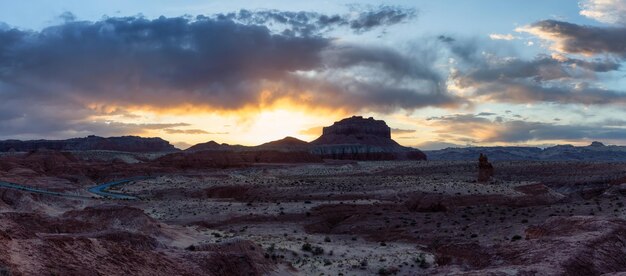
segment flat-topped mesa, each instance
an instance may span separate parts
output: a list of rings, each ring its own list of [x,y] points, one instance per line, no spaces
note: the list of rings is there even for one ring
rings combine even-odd
[[[312,147],[311,152],[324,158],[331,159],[370,160],[425,160],[426,156],[422,152],[417,149],[401,146],[391,138],[391,129],[383,120],[376,120],[371,117],[366,119],[361,116],[354,116],[339,121],[330,126],[323,128],[323,134],[317,139],[311,142]]]
[[[376,120],[371,117],[366,119],[361,116],[354,116],[334,123],[333,125],[323,128],[323,133],[321,137],[311,142],[311,144],[318,145],[354,144],[390,147],[401,146],[391,139],[391,128],[382,120]]]
[[[601,142],[597,141],[593,141],[589,146],[590,147],[605,147],[605,145]]]
[[[382,120],[376,120],[371,117],[365,119],[361,116],[354,116],[334,123],[332,126],[324,127],[323,130],[323,135],[342,135],[365,136],[369,135],[391,139],[391,128]]]

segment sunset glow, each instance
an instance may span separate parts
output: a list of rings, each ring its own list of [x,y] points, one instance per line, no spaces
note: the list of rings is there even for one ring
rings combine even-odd
[[[109,136],[130,135],[163,137],[181,148],[210,140],[232,144],[255,145],[290,136],[312,141],[321,133],[321,128],[352,114],[383,119],[391,126],[393,137],[403,145],[431,148],[473,145],[550,145],[559,143],[586,144],[595,139],[618,144],[626,143],[625,113],[626,95],[622,75],[623,47],[613,39],[623,35],[625,21],[616,11],[623,7],[611,1],[552,1],[528,13],[521,3],[474,5],[467,2],[393,1],[387,5],[373,3],[356,5],[343,1],[320,4],[274,1],[270,3],[237,1],[206,3],[191,1],[182,6],[160,1],[136,5],[119,2],[94,10],[68,2],[40,13],[20,4],[0,3],[0,139],[58,139],[91,135]],[[26,14],[37,13],[36,20],[24,20]]]

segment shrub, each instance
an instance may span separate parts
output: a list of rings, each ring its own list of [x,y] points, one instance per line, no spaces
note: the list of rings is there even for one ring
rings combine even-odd
[[[304,251],[311,252],[312,250],[312,245],[308,243],[304,243],[306,244],[303,244],[301,249]]]
[[[312,250],[313,255],[320,255],[324,253],[324,249],[318,246],[314,246]]]
[[[418,265],[421,268],[425,269],[430,267],[430,265],[426,260],[424,253],[420,253],[415,259],[415,261]]]

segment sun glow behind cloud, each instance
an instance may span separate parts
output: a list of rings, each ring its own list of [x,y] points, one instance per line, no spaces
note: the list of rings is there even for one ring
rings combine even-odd
[[[213,140],[220,143],[251,145],[256,145],[290,136],[309,141],[319,137],[314,133],[304,133],[303,130],[327,125],[347,115],[341,110],[332,111],[323,109],[314,110],[309,107],[294,104],[287,101],[280,101],[269,106],[250,108],[232,111],[211,111],[206,109],[186,108],[162,110],[135,108],[128,109],[123,112],[117,112],[122,109],[111,107],[101,107],[106,115],[92,117],[91,120],[111,124],[126,124],[138,126],[135,131],[128,134],[144,136],[158,136],[170,141],[180,147],[184,148],[197,143],[201,143]]]
[[[454,4],[424,2],[407,6],[373,6],[354,9],[343,6],[325,10],[274,9],[240,10],[249,3],[233,1],[233,8],[216,15],[214,10],[197,17],[174,14],[140,16],[135,13],[104,18],[67,13],[65,17],[32,30],[0,23],[0,128],[0,139],[61,139],[91,135],[108,136],[133,135],[162,137],[182,147],[212,140],[234,144],[254,145],[290,136],[310,141],[321,135],[321,128],[347,116],[360,115],[385,120],[392,129],[392,137],[402,145],[418,146],[426,142],[463,145],[543,144],[557,142],[588,143],[592,140],[615,141],[623,145],[626,135],[623,108],[626,98],[623,88],[624,40],[623,0],[585,0],[580,8],[570,3],[538,5],[537,15],[500,17],[498,12],[485,13],[483,9],[470,5],[458,11],[470,16],[475,9],[473,24],[440,24],[452,17]],[[552,16],[554,9],[561,11],[569,6],[570,16]],[[506,12],[524,4],[506,3]],[[332,21],[320,20],[336,15]],[[589,18],[600,22],[589,24]]]

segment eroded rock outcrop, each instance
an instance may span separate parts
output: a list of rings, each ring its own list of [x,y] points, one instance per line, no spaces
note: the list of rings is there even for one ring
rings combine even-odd
[[[311,142],[312,147],[311,152],[324,158],[333,159],[366,160],[425,160],[426,156],[420,151],[416,149],[401,146],[391,138],[391,129],[383,120],[376,120],[371,117],[366,119],[360,116],[354,116],[334,123],[332,126],[324,127],[322,136]]]
[[[489,181],[494,174],[494,169],[492,164],[488,161],[488,156],[484,155],[481,153],[479,157],[478,172],[478,181],[481,182],[485,182]]]

